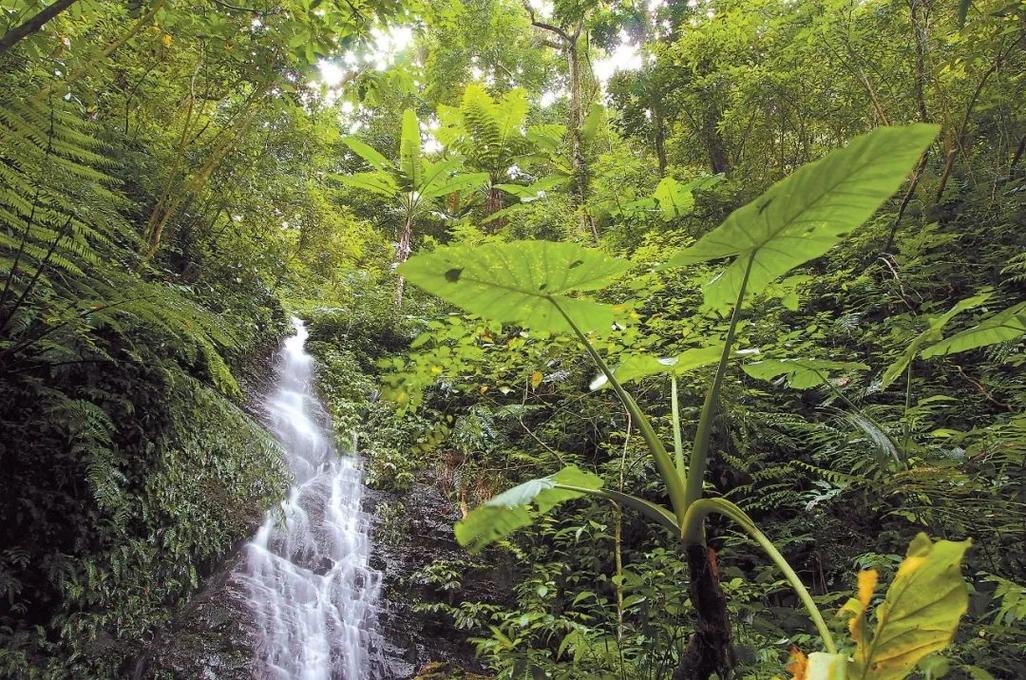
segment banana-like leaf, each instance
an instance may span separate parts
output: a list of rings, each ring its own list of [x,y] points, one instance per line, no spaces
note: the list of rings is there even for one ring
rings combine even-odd
[[[759,293],[768,284],[791,269],[823,254],[872,215],[898,188],[938,132],[936,125],[917,124],[909,126],[881,128],[855,139],[845,148],[834,151],[819,161],[807,165],[774,185],[759,198],[735,211],[718,227],[704,236],[695,244],[674,255],[666,266],[681,266],[722,258],[736,259],[705,286],[705,300],[710,307],[722,309],[735,303],[750,260],[751,266],[747,289],[749,293]]]
[[[687,349],[677,357],[658,357],[646,354],[628,356],[613,371],[615,378],[623,384],[653,375],[666,373],[676,375],[680,375],[686,372],[718,361],[722,352],[721,345]],[[589,384],[592,390],[601,389],[608,386],[608,379],[604,374],[600,374]]]
[[[883,374],[881,381],[881,388],[884,389],[894,382],[905,370],[918,353],[929,343],[939,341],[942,337],[942,330],[953,318],[962,312],[979,306],[987,301],[990,297],[990,292],[984,292],[977,295],[961,300],[945,313],[936,317],[929,321],[929,327],[917,336],[906,348],[896,361],[889,366]]]
[[[569,466],[552,475],[532,480],[512,488],[494,497],[475,509],[455,525],[455,534],[458,542],[472,552],[476,552],[497,540],[508,536],[517,530],[533,523],[535,518],[546,513],[558,504],[581,497],[590,491],[600,489],[603,484],[601,477],[581,470],[575,466]],[[581,490],[562,488],[558,485],[576,487]]]
[[[792,650],[792,661],[788,668],[792,675],[791,680],[846,680],[847,666],[848,662],[846,654],[831,654],[823,652],[814,652],[806,656],[797,650]]]
[[[883,603],[877,608],[875,629],[871,638],[863,633],[856,636],[854,659],[849,668],[849,676],[855,680],[900,680],[907,677],[918,663],[927,656],[946,647],[954,637],[960,619],[968,606],[968,590],[961,574],[961,563],[971,541],[955,542],[943,540],[934,543],[922,532],[912,542]],[[851,598],[840,613],[858,619],[857,623],[848,622],[853,634],[862,627],[871,593],[860,592],[859,598]],[[875,584],[875,578],[866,580]]]
[[[400,156],[399,169],[403,178],[404,188],[410,191],[417,191],[424,181],[423,161],[421,155],[421,143],[419,122],[415,113],[412,109],[405,109],[403,116],[400,143]]]
[[[512,195],[517,196],[523,202],[529,202],[537,198],[542,192],[546,192],[568,182],[570,178],[564,175],[550,175],[539,179],[529,185],[505,184],[496,184],[494,187]]]
[[[568,296],[569,292],[595,290],[605,286],[629,268],[628,262],[571,243],[542,241],[518,241],[477,246],[460,246],[440,248],[430,253],[415,256],[400,267],[399,273],[412,283],[471,313],[490,320],[521,325],[538,330],[565,332],[573,329],[557,308],[556,304],[585,332],[609,332],[614,320],[614,307],[590,300]]]
[[[981,347],[1019,339],[1026,334],[1026,301],[999,312],[968,329],[927,347],[920,355],[924,358],[962,352]]]
[[[477,189],[487,184],[489,177],[487,173],[466,173],[447,176],[432,182],[421,193],[427,198],[436,198],[453,193]]]
[[[830,371],[845,371],[868,370],[868,366],[858,362],[842,362],[829,360],[811,359],[769,359],[746,364],[742,368],[747,374],[756,379],[771,381],[779,376],[783,376],[790,387],[796,389],[807,389],[825,383],[829,378]]]
[[[362,141],[354,137],[347,137],[342,139],[343,143],[377,170],[385,171],[394,169],[392,162],[388,160],[385,156],[369,145]]]
[[[452,180],[460,176],[456,174],[461,162],[457,159],[444,159],[436,162],[422,160],[421,165],[422,171],[420,183],[412,187],[412,191],[425,198],[433,198],[450,193],[455,189],[447,189]],[[474,179],[480,184],[482,175],[478,174]]]
[[[398,186],[391,174],[381,171],[375,171],[373,172],[367,172],[355,173],[351,175],[343,175],[338,177],[345,185],[351,188],[368,191],[386,197],[392,197],[398,192]]]

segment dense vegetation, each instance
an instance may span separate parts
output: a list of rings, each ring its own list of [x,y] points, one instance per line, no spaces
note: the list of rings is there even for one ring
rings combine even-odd
[[[437,593],[415,607],[472,643],[489,671],[500,677],[638,678],[832,677],[851,655],[850,677],[1026,677],[1026,353],[1026,3],[1003,0],[693,0],[688,3],[506,0],[135,3],[2,0],[0,7],[0,461],[0,675],[15,677],[116,677],[129,671],[156,631],[231,551],[288,485],[278,449],[258,425],[254,407],[290,313],[306,317],[339,437],[358,432],[371,485],[398,493],[381,540],[403,540],[403,492],[430,483],[463,511],[455,535],[470,551],[411,575]],[[484,601],[459,595],[498,568],[512,574],[513,590]],[[900,622],[933,636],[894,644]]]

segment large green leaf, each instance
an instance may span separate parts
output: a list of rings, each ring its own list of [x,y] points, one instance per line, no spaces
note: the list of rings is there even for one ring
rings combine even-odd
[[[899,680],[907,677],[923,658],[946,647],[954,637],[958,624],[968,605],[968,590],[961,574],[961,563],[971,541],[955,542],[943,540],[935,543],[921,532],[912,542],[883,603],[877,608],[875,629],[871,638],[864,632],[863,623],[876,580],[872,571],[862,573],[871,577],[864,584],[861,575],[859,597],[850,599],[841,612],[850,616],[849,628],[855,638],[856,647],[850,675],[857,680]]]
[[[658,203],[662,219],[667,222],[691,212],[696,201],[688,184],[682,184],[672,177],[665,177],[658,184],[652,196]]]
[[[897,189],[938,132],[936,125],[917,124],[909,126],[881,128],[855,139],[845,148],[834,151],[819,161],[807,165],[774,185],[759,198],[735,211],[718,227],[704,236],[695,244],[672,257],[667,266],[681,266],[721,258],[735,258],[731,264],[704,287],[706,303],[716,309],[732,305],[736,299],[750,261],[752,266],[747,291],[760,292],[770,282],[794,267],[823,254],[864,221]]]
[[[421,155],[421,143],[419,122],[415,113],[412,109],[405,109],[403,116],[400,143],[400,156],[399,169],[403,179],[404,189],[415,191],[424,183],[423,168],[423,163]]]
[[[789,386],[796,389],[807,389],[825,383],[828,379],[831,371],[845,371],[868,370],[869,366],[856,362],[844,362],[816,359],[768,359],[746,364],[742,367],[747,374],[756,379],[771,381],[779,376],[783,376]]]
[[[1026,301],[999,312],[968,329],[927,347],[921,354],[923,358],[962,352],[981,347],[1019,339],[1026,334]]]
[[[945,313],[932,318],[928,321],[928,328],[912,340],[897,360],[888,367],[883,374],[881,381],[881,389],[885,389],[902,374],[919,352],[929,343],[939,341],[942,337],[942,330],[953,318],[962,312],[976,307],[986,302],[990,296],[990,292],[983,292],[977,295],[961,300]]]
[[[395,195],[398,190],[398,186],[393,178],[389,173],[381,171],[375,171],[373,172],[367,172],[355,173],[351,175],[343,175],[338,177],[345,185],[351,188],[368,191],[386,197],[391,197]]]
[[[583,331],[608,332],[614,320],[613,307],[590,300],[567,296],[568,292],[594,290],[608,284],[628,268],[628,262],[570,243],[542,241],[519,241],[514,242],[440,248],[430,253],[415,256],[399,268],[399,272],[412,283],[469,312],[488,319],[548,331],[568,331],[572,329],[553,303],[557,303]]]
[[[422,193],[425,198],[435,198],[448,195],[452,193],[477,189],[487,184],[489,177],[487,173],[464,173],[462,174],[446,175],[435,178],[423,188]]]
[[[648,354],[631,355],[624,359],[613,371],[614,377],[623,384],[653,375],[668,373],[674,375],[680,375],[686,372],[718,361],[722,353],[722,345],[687,349],[676,357],[659,357]],[[590,388],[594,390],[609,386],[608,376],[601,374],[592,381]]]
[[[393,169],[393,165],[385,156],[369,145],[359,139],[352,137],[346,137],[342,141],[347,146],[376,169],[383,171]]]
[[[544,514],[560,503],[584,496],[588,490],[599,490],[603,484],[601,477],[581,470],[575,466],[569,466],[552,475],[531,480],[508,490],[492,498],[471,512],[455,526],[456,539],[460,544],[475,552],[523,527],[530,525],[536,517]],[[558,485],[574,486],[580,490],[562,488]]]

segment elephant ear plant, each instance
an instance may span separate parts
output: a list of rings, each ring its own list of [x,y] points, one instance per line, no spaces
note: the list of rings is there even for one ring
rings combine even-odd
[[[780,181],[755,201],[736,210],[718,227],[670,258],[664,269],[719,259],[731,262],[705,285],[706,304],[730,312],[729,328],[721,346],[691,350],[673,360],[634,356],[615,370],[609,367],[588,338],[611,331],[614,308],[574,294],[602,288],[628,270],[628,262],[566,242],[524,241],[471,247],[445,247],[410,259],[399,271],[412,283],[480,317],[539,330],[574,333],[601,373],[600,380],[614,391],[643,437],[666,490],[669,507],[603,487],[601,478],[574,467],[520,485],[487,501],[455,526],[459,542],[474,551],[525,526],[560,503],[585,496],[601,497],[638,511],[676,536],[689,568],[691,597],[699,621],[674,677],[705,680],[715,672],[723,678],[729,671],[730,630],[725,599],[705,544],[704,519],[713,512],[733,520],[760,545],[785,576],[813,620],[832,663],[820,665],[845,668],[828,628],[805,586],[774,545],[739,507],[722,498],[703,498],[703,482],[708,464],[710,432],[746,295],[756,293],[793,268],[824,254],[874,213],[898,188],[938,132],[934,125],[881,128]],[[630,379],[659,372],[677,372],[706,363],[717,363],[699,419],[689,461],[685,462],[678,418],[674,419],[674,452],[672,456],[623,384]]]

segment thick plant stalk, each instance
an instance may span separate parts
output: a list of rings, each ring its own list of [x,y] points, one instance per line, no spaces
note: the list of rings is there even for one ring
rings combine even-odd
[[[826,623],[805,586],[796,573],[772,542],[758,529],[753,520],[737,506],[722,498],[702,499],[691,506],[685,520],[685,532],[689,525],[702,523],[707,515],[714,512],[725,516],[733,520],[743,528],[745,532],[759,544],[778,568],[782,571],[789,584],[798,596],[814,623],[827,651],[832,654],[837,654],[836,646]]]
[[[726,678],[731,668],[731,634],[726,599],[721,586],[713,552],[705,545],[704,520],[686,522],[689,512],[681,522],[682,545],[687,559],[689,575],[689,591],[697,617],[696,628],[673,676],[674,680],[706,680],[713,673]],[[755,255],[754,251],[749,258],[732,313],[727,335],[714,379],[708,390],[698,425],[688,471],[685,492],[685,506],[689,510],[701,500],[704,479],[708,463],[708,449],[713,418],[718,407],[719,395],[730,357],[745,294]]]
[[[714,673],[722,678],[726,678],[732,665],[731,654],[731,632],[725,597],[720,583],[714,552],[702,543],[694,543],[683,546],[689,573],[689,592],[692,604],[698,615],[695,629],[673,675],[673,680],[707,680]]]
[[[552,296],[546,296],[550,303],[557,309],[573,330],[600,371],[606,376],[612,389],[635,422],[650,452],[667,489],[677,524],[680,525],[686,512],[685,489],[673,462],[648,419],[631,396],[623,387],[590,342],[586,336]]]
[[[732,313],[728,330],[723,349],[714,379],[707,393],[698,425],[688,469],[688,478],[685,493],[685,506],[689,506],[701,498],[705,474],[708,464],[708,449],[713,417],[718,406],[719,394],[726,371],[734,340],[744,297],[755,256],[754,250],[749,258]],[[704,536],[700,533],[684,534],[685,542],[702,542]]]
[[[671,375],[671,416],[673,432],[674,448],[674,462],[682,481],[686,484],[687,471],[686,470],[683,450],[682,435],[680,424],[678,391],[676,377]]]
[[[412,247],[412,230],[414,215],[414,207],[411,198],[407,209],[407,215],[401,232],[396,254],[396,262],[397,266],[403,264],[409,257]],[[395,302],[397,309],[401,309],[403,299],[405,284],[405,278],[400,275],[397,282],[397,286],[395,294]]]

